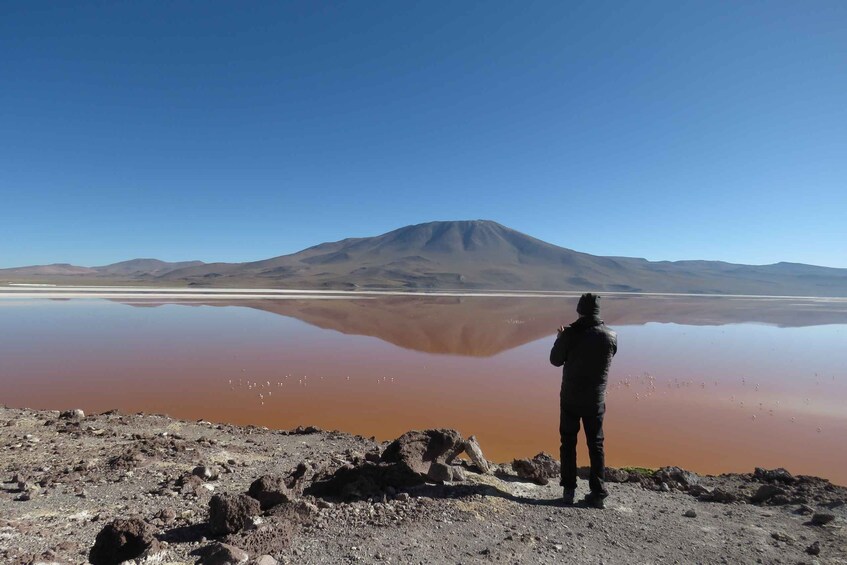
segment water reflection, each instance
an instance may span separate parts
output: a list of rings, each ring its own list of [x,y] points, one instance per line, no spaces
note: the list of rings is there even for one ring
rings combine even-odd
[[[0,395],[8,406],[157,412],[179,417],[288,428],[303,424],[389,439],[413,428],[450,427],[478,436],[488,457],[500,461],[557,449],[559,371],[546,360],[557,324],[571,320],[576,299],[384,298],[351,301],[281,300],[166,304],[133,300],[131,307],[100,299],[0,301]],[[749,471],[755,466],[787,466],[792,472],[818,474],[847,484],[847,455],[842,444],[847,432],[847,373],[847,315],[843,301],[633,297],[605,299],[603,316],[619,333],[620,349],[610,376],[607,423],[608,460],[611,465],[682,465],[706,472]]]
[[[230,306],[247,307],[297,319],[318,327],[348,334],[371,336],[404,348],[428,353],[466,355],[482,357],[491,356],[555,333],[555,328],[574,319],[577,298],[401,297],[394,296],[357,300],[327,300],[311,299],[175,301],[169,302],[141,299],[119,302],[136,306],[156,306],[169,303],[186,305],[223,307]],[[664,296],[627,296],[615,295],[602,300],[602,317],[609,326],[640,325],[653,322],[700,326],[746,323],[761,323],[784,327],[797,327],[847,323],[847,300],[801,299]]]

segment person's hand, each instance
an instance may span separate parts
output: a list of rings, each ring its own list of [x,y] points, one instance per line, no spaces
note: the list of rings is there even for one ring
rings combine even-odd
[[[565,330],[565,326],[563,325],[561,326],[559,326],[557,330],[557,338],[561,337]]]

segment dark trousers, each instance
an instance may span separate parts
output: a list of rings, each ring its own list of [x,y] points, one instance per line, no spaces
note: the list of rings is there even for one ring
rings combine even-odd
[[[604,480],[605,463],[604,458],[604,445],[603,422],[605,411],[605,403],[599,405],[579,406],[561,405],[560,424],[560,436],[561,440],[560,457],[562,467],[561,482],[562,487],[575,490],[577,482],[577,470],[576,451],[577,439],[581,421],[584,426],[590,461],[590,469],[589,484],[591,492],[603,496],[607,495]]]

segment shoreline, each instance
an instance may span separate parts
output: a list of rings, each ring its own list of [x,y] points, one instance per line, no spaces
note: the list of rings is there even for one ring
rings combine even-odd
[[[567,290],[473,289],[415,289],[405,290],[370,288],[350,290],[241,287],[166,287],[130,285],[76,285],[4,282],[0,284],[0,298],[21,297],[30,298],[39,297],[52,298],[56,297],[75,298],[87,297],[100,298],[104,297],[195,298],[215,298],[219,297],[253,299],[318,298],[341,298],[401,296],[420,297],[515,298],[577,298],[584,292],[593,292],[612,297],[641,296],[646,297],[731,298],[773,300],[804,300],[834,302],[847,302],[847,297],[839,296],[776,295],[708,293],[640,292],[608,291],[595,289]]]
[[[388,445],[355,435],[306,427],[288,431],[179,420],[162,415],[107,413],[77,417],[72,412],[0,408],[0,471],[3,483],[0,493],[0,557],[7,563],[84,563],[99,532],[113,520],[137,516],[148,530],[158,552],[138,562],[194,563],[207,548],[223,542],[244,550],[254,561],[264,556],[282,563],[353,562],[469,562],[598,563],[699,561],[704,562],[797,562],[814,558],[823,563],[843,563],[847,552],[847,489],[823,479],[767,471],[707,476],[666,468],[659,474],[633,470],[624,478],[617,469],[609,479],[610,498],[605,510],[561,506],[555,473],[544,486],[500,463],[487,475],[469,461],[438,468],[451,474],[402,486],[386,461]],[[261,476],[284,477],[299,467],[309,470],[303,482],[286,490],[286,502],[262,510],[249,525],[223,535],[211,531],[210,503],[215,496],[242,497]],[[579,479],[578,496],[587,493],[587,482]]]

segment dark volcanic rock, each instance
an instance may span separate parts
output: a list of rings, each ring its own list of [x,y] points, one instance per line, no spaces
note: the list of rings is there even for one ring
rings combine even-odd
[[[209,523],[210,531],[215,535],[221,535],[235,532],[251,526],[253,517],[259,515],[261,510],[259,501],[246,495],[216,494],[209,500]]]
[[[181,494],[197,494],[198,489],[202,488],[203,480],[197,475],[187,473],[180,476],[175,483]]]
[[[344,465],[331,474],[317,477],[304,492],[316,496],[333,496],[349,500],[381,494],[390,488],[395,489],[420,485],[427,481],[438,482],[464,480],[464,473],[450,464],[467,446],[459,433],[453,430],[433,430],[407,432],[392,442],[383,452],[377,463],[366,460]]]
[[[778,486],[770,484],[766,484],[760,486],[756,492],[750,497],[750,502],[754,504],[761,504],[770,500],[779,495],[785,495],[786,491]]]
[[[159,543],[153,535],[153,528],[140,519],[117,519],[105,526],[97,535],[94,544],[89,553],[89,561],[94,565],[115,565],[124,561],[136,558],[146,551],[155,552],[159,550]]]
[[[287,487],[292,491],[298,493],[302,493],[306,486],[316,478],[322,471],[318,466],[310,462],[301,462],[284,479]]]
[[[397,488],[405,488],[422,484],[426,481],[423,476],[414,472],[406,465],[394,463],[378,463],[364,462],[358,466],[346,465],[338,469],[329,476],[315,480],[304,492],[309,495],[339,497],[346,500],[367,498],[383,493],[388,487]]]
[[[796,480],[794,476],[784,468],[780,468],[769,470],[757,467],[754,471],[753,478],[761,481],[774,482],[779,482],[789,484],[793,484]]]
[[[237,541],[233,540],[240,548],[252,555],[271,554],[276,554],[289,547],[296,531],[295,523],[287,517],[272,516],[269,520],[269,524],[262,525],[255,529],[239,533]],[[297,504],[283,505],[275,507],[273,513],[283,508],[285,513],[301,522],[305,522],[309,520],[300,514],[296,508]]]
[[[512,464],[512,469],[522,478],[528,479],[540,485],[545,485],[549,483],[549,479],[559,476],[561,472],[560,462],[542,451],[531,459],[515,459]]]
[[[674,466],[664,467],[657,470],[654,474],[654,480],[659,483],[666,483],[671,489],[675,488],[681,490],[686,490],[693,485],[699,484],[700,478],[697,474]]]
[[[806,548],[806,552],[810,555],[815,556],[819,555],[821,550],[819,541],[816,541]]]
[[[433,466],[440,464],[450,465],[456,457],[464,451],[465,443],[460,434],[454,430],[444,429],[430,429],[422,431],[411,431],[407,432],[392,442],[384,451],[380,459],[380,463],[394,464],[406,467],[411,471],[425,478],[438,482],[445,480],[443,470],[439,468],[433,471],[435,476],[430,475]]]
[[[323,431],[319,428],[314,426],[305,426],[305,427],[301,425],[293,429],[286,432],[287,435],[307,435],[320,433]]]
[[[687,490],[688,494],[695,497],[707,497],[712,494],[713,490],[699,484],[693,485]]]
[[[275,477],[268,475],[264,475],[253,482],[250,486],[248,492],[249,496],[259,501],[262,511],[279,504],[292,501],[292,495],[285,482],[281,477]]]
[[[700,501],[704,501],[728,504],[736,502],[738,500],[738,496],[722,488],[718,487],[709,492],[699,496]]]
[[[815,512],[810,520],[813,525],[823,526],[831,522],[835,519],[835,515],[831,513],[823,512]]]

